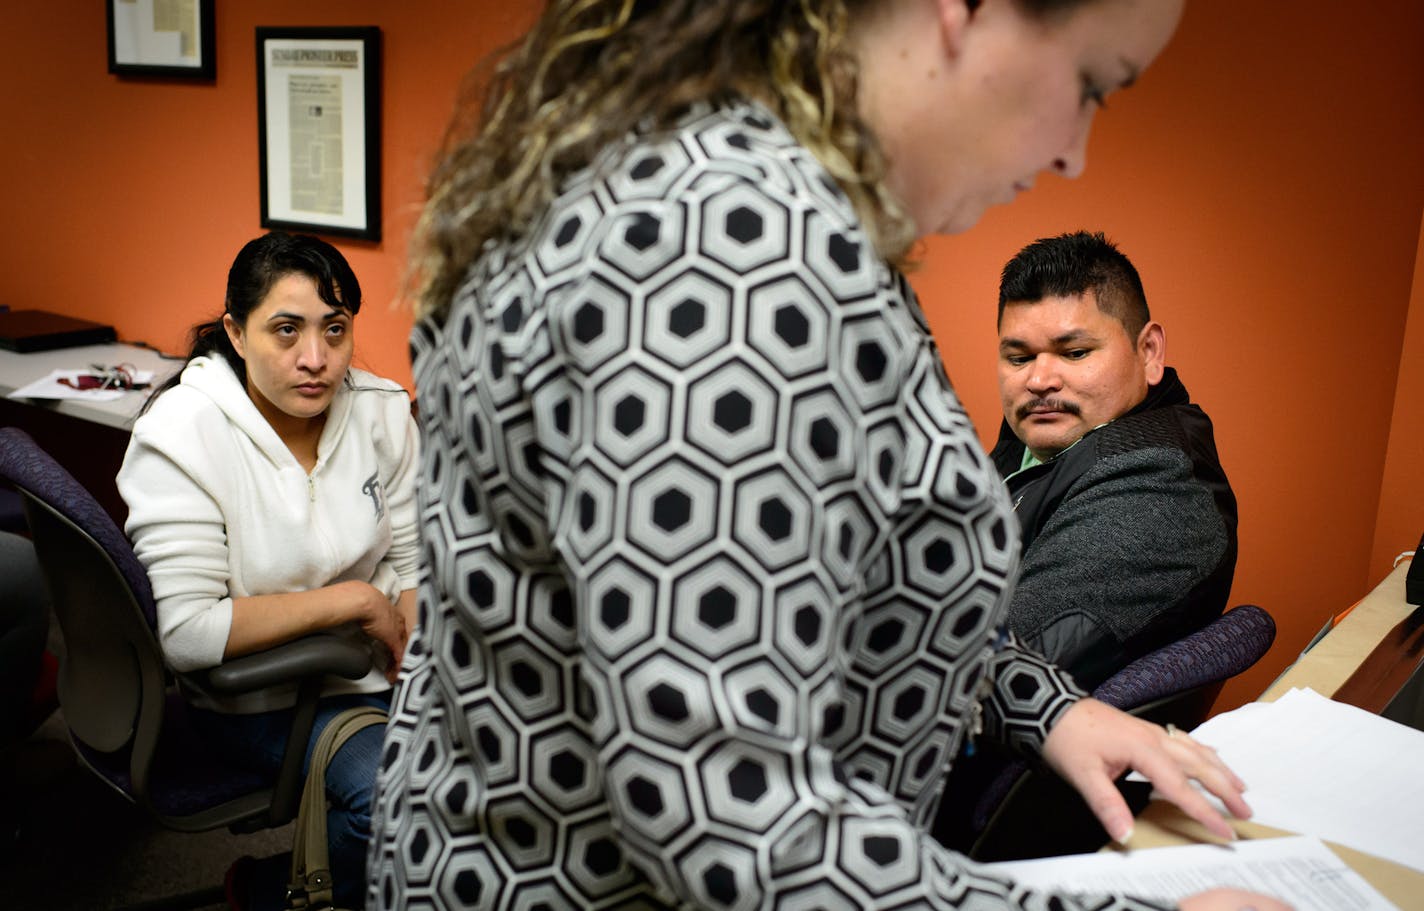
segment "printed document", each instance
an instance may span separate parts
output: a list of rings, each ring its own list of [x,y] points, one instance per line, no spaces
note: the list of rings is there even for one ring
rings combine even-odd
[[[1229,845],[1206,844],[1139,850],[1126,853],[1106,852],[984,865],[988,870],[1035,889],[1082,894],[1114,893],[1170,903],[1211,888],[1232,887],[1277,897],[1300,911],[1399,911],[1396,907],[1315,837],[1297,836],[1234,842]]]

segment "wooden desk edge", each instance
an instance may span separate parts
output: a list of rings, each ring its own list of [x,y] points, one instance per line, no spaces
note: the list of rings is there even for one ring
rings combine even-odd
[[[1309,651],[1300,656],[1267,690],[1258,701],[1272,702],[1293,688],[1308,688],[1331,698],[1358,667],[1362,657],[1369,654],[1380,641],[1414,610],[1413,606],[1404,603],[1405,578],[1410,561],[1403,561],[1364,598],[1359,605]]]

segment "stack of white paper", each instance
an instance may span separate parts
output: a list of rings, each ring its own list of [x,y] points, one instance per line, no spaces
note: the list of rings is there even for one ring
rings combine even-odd
[[[1354,707],[1327,699],[1310,690],[1293,689],[1273,703],[1253,703],[1211,719],[1191,733],[1194,738],[1217,749],[1221,757],[1249,786],[1245,796],[1253,811],[1252,821],[1334,842],[1424,871],[1424,733]]]

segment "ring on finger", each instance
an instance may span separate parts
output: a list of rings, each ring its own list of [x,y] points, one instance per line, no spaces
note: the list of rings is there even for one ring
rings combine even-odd
[[[1174,723],[1168,722],[1165,726],[1166,733],[1169,739],[1187,739],[1186,733],[1182,731]]]

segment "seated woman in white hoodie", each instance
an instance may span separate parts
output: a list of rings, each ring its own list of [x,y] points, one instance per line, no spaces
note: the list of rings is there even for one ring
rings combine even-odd
[[[153,583],[162,649],[176,671],[195,671],[325,629],[368,638],[378,656],[377,669],[360,680],[332,685],[324,697],[312,741],[336,712],[358,704],[385,706],[416,613],[417,533],[414,484],[417,473],[417,434],[404,388],[352,366],[353,322],[361,302],[358,280],[338,250],[315,237],[272,233],[245,244],[229,271],[224,313],[195,329],[192,353],[179,379],[161,391],[137,422],[117,483],[130,512],[125,528]],[[348,740],[327,770],[330,851],[338,906],[354,909],[362,902],[371,792],[384,730],[376,725]],[[199,721],[221,749],[274,774],[284,750],[294,693],[273,689],[229,703],[194,695]],[[272,864],[229,878],[230,901],[255,908],[282,905],[286,872]]]

